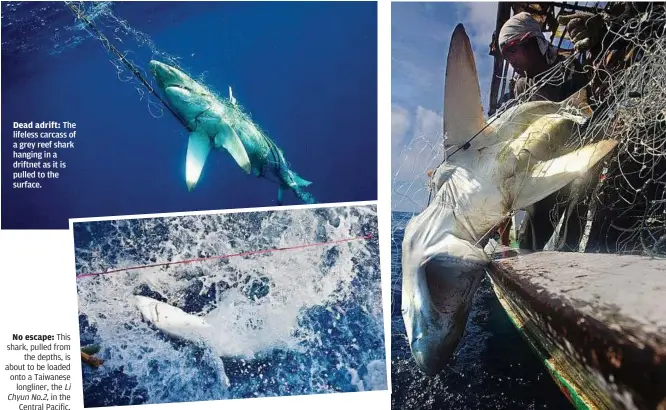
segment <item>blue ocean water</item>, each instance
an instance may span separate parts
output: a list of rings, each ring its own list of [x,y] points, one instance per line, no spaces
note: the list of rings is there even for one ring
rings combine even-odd
[[[184,176],[188,131],[168,113],[103,46],[100,40],[91,36],[64,2],[2,2],[2,227],[6,229],[44,228],[68,228],[68,218],[272,206],[277,204],[277,184],[244,173],[225,152],[212,152],[195,191],[188,192]],[[177,62],[181,68],[226,98],[231,85],[236,99],[283,151],[293,170],[313,184],[308,189],[320,203],[377,200],[377,7],[375,2],[88,2],[82,8],[102,33],[154,84],[147,65],[151,58]],[[12,122],[70,121],[77,124],[74,150],[60,149],[59,155],[67,164],[59,179],[45,181],[43,189],[12,189]],[[285,196],[284,205],[301,203],[290,191]]]
[[[438,410],[459,409],[571,409],[572,405],[560,391],[540,361],[514,327],[499,303],[487,278],[483,282],[475,296],[465,334],[455,356],[446,369],[434,377],[426,377],[418,368],[410,352],[401,313],[401,246],[406,225],[413,214],[401,212],[392,212],[391,334],[391,363],[392,409]]]
[[[376,206],[365,206],[232,214],[74,223],[77,274],[105,271],[109,269],[333,241],[368,235],[374,239],[256,255],[134,270],[77,279],[81,343],[101,345],[99,356],[106,362],[96,370],[83,364],[84,405],[88,407],[363,391],[387,389],[387,382],[377,234]],[[202,317],[215,328],[214,338],[199,343],[172,339],[145,322],[133,302],[133,295],[148,296]]]

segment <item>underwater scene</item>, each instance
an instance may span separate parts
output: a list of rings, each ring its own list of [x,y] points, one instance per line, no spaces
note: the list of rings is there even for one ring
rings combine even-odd
[[[6,229],[66,229],[70,218],[377,200],[377,3],[368,2],[2,2],[2,191],[3,195],[2,226]],[[64,141],[54,135],[76,132]],[[76,128],[64,128],[66,123],[74,123]]]

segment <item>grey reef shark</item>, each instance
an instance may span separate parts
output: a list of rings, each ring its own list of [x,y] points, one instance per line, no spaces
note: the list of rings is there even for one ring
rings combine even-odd
[[[221,99],[179,69],[153,59],[149,64],[157,84],[162,91],[170,108],[179,118],[190,133],[186,158],[186,180],[189,191],[194,189],[200,177],[209,152],[214,148],[227,151],[245,173],[267,178],[278,184],[278,204],[282,204],[284,191],[288,189],[294,192],[299,199],[309,204],[317,203],[315,198],[303,189],[312,183],[305,180],[291,170],[280,148],[266,135],[257,126],[241,108],[233,96],[231,87],[229,87],[229,99]]]
[[[561,103],[542,101],[518,104],[486,120],[483,115],[477,71],[470,42],[462,24],[458,24],[453,32],[448,54],[445,83],[444,114],[445,148],[458,150],[431,174],[430,187],[434,198],[423,211],[411,219],[406,228],[402,245],[402,313],[412,354],[421,370],[429,376],[441,371],[458,346],[465,329],[473,297],[491,261],[480,245],[511,212],[530,206],[582,176],[613,150],[617,143],[613,140],[604,140],[576,149],[564,147],[578,124],[584,124],[592,113],[584,89]]]

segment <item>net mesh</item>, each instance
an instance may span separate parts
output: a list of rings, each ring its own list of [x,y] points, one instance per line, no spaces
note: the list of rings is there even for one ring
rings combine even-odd
[[[565,143],[565,152],[605,139],[617,140],[618,145],[608,157],[586,175],[549,197],[550,202],[541,202],[539,206],[548,208],[539,215],[553,232],[545,248],[553,250],[589,252],[607,252],[666,257],[666,197],[664,193],[666,182],[666,85],[666,39],[663,35],[666,24],[666,13],[662,5],[648,3],[643,10],[615,16],[605,15],[608,29],[594,54],[567,52],[557,65],[541,75],[519,95],[510,100],[505,97],[495,116],[501,116],[509,108],[534,99],[541,86],[562,87],[572,72],[586,75],[590,82],[587,87],[589,101],[595,113],[584,125],[577,125]],[[429,200],[429,178],[426,172],[434,169],[446,159],[442,131],[415,136],[406,146],[392,148],[400,150],[401,162],[392,166],[393,211],[409,208],[423,211]],[[393,212],[393,257],[398,258],[403,229],[413,214]],[[502,82],[507,84],[513,74],[510,69]],[[571,41],[558,41],[565,46],[571,46]]]

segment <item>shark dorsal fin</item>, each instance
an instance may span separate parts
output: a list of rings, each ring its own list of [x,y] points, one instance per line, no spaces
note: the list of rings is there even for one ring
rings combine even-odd
[[[444,130],[447,136],[446,144],[461,146],[486,126],[481,102],[479,82],[473,53],[469,38],[462,24],[458,24],[453,32],[449,48],[446,71],[444,105]],[[474,145],[476,139],[471,143]]]
[[[232,88],[233,87],[229,86],[229,100],[231,104],[235,106],[237,105],[237,101],[233,95]]]

